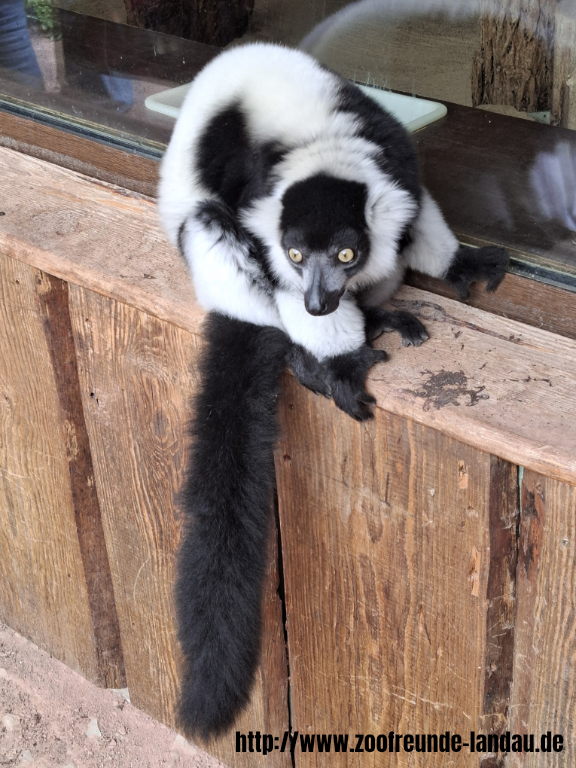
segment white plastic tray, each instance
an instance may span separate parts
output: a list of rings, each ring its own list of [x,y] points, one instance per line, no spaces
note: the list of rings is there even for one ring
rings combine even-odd
[[[369,86],[359,85],[359,88],[397,118],[404,125],[408,131],[413,132],[445,116],[447,111],[446,107],[442,104],[424,99],[390,92]],[[149,109],[172,117],[177,118],[185,96],[191,84],[186,84],[146,97],[145,106]]]

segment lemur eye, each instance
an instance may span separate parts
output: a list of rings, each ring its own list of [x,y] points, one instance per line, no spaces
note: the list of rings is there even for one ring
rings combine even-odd
[[[303,257],[302,253],[298,250],[294,248],[290,248],[288,252],[289,257],[293,262],[298,263],[302,262]]]
[[[341,250],[338,255],[338,259],[343,263],[349,263],[354,259],[355,255],[353,250],[349,248],[344,248],[346,249]]]

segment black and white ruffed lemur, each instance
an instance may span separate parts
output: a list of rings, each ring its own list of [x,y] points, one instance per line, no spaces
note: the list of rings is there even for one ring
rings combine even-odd
[[[262,596],[267,547],[280,374],[288,364],[302,385],[333,398],[337,406],[359,421],[369,418],[374,400],[364,389],[369,367],[387,357],[368,343],[384,331],[398,330],[405,344],[419,345],[428,338],[423,324],[409,313],[386,311],[379,306],[398,289],[407,267],[444,280],[465,300],[472,281],[485,280],[493,292],[504,276],[509,257],[501,247],[470,248],[459,244],[420,179],[414,148],[403,126],[355,86],[300,51],[267,44],[251,44],[221,53],[200,72],[189,89],[162,164],[158,205],[164,228],[189,265],[199,303],[208,311],[200,387],[195,399],[191,464],[183,496],[187,522],[180,551],[176,596],[179,636],[185,662],[180,701],[180,724],[187,734],[204,738],[225,732],[248,701],[259,658]]]

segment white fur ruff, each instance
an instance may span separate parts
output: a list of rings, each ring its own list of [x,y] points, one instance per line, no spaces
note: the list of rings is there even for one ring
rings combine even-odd
[[[296,341],[320,359],[355,349],[365,343],[363,315],[349,295],[361,290],[371,303],[387,298],[398,285],[404,271],[397,254],[398,239],[417,213],[417,202],[377,165],[377,155],[382,149],[357,135],[357,123],[353,113],[335,112],[342,81],[304,53],[276,45],[252,44],[225,51],[208,64],[192,83],[161,166],[158,206],[170,242],[177,245],[180,228],[186,222],[180,244],[190,267],[198,300],[205,309],[214,310],[250,322],[282,328]],[[320,173],[365,184],[368,192],[365,214],[371,246],[370,255],[362,269],[348,281],[348,291],[334,314],[316,318],[305,311],[303,278],[292,268],[281,244],[280,222],[283,195],[292,184]],[[200,203],[215,197],[199,182],[197,148],[209,122],[223,109],[240,105],[254,142],[275,142],[289,150],[273,170],[271,192],[237,213],[241,225],[266,245],[269,265],[282,287],[272,297],[258,286],[258,269],[240,244],[217,234],[193,216]],[[415,237],[402,262],[437,277],[445,273],[458,245],[431,197],[425,192],[421,210],[413,225]]]

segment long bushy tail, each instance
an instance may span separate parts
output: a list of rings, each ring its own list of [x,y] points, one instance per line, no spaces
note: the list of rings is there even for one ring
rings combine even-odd
[[[280,382],[290,344],[287,336],[277,329],[253,325],[213,313],[208,316],[205,327],[206,348],[200,365],[201,382],[195,401],[191,466],[183,496],[186,520],[180,552],[176,596],[180,643],[184,656],[184,674],[181,682],[180,723],[186,733],[206,738],[225,732],[248,701],[259,659],[261,626],[261,609],[274,471],[273,451],[277,435],[277,406]]]

